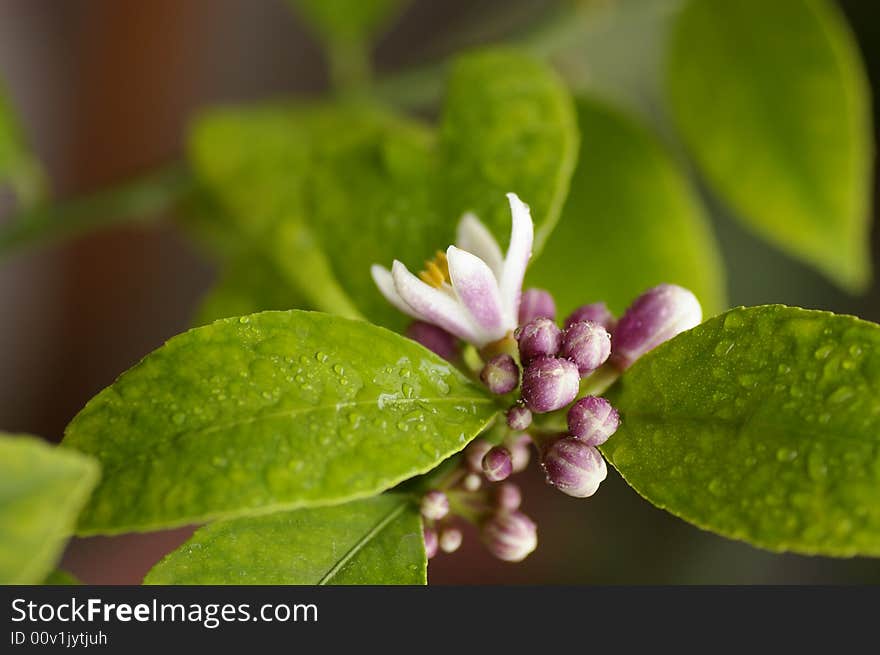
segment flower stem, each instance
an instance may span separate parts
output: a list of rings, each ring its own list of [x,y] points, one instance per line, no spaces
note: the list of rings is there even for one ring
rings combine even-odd
[[[175,164],[122,184],[66,201],[37,206],[20,212],[0,229],[0,260],[16,248],[53,241],[87,232],[96,228],[127,222],[149,222],[175,205],[193,186],[194,181],[186,166]]]

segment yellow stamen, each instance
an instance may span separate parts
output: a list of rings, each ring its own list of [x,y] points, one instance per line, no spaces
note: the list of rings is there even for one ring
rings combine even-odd
[[[427,260],[425,263],[425,269],[418,275],[425,283],[437,288],[442,288],[444,283],[450,283],[450,279],[447,258],[445,253],[441,251],[437,251],[433,260]]]

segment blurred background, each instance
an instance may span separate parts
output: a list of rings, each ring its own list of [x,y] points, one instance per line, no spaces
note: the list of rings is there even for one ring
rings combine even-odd
[[[315,96],[328,88],[328,73],[318,44],[283,0],[207,0],[132,2],[113,0],[0,0],[0,74],[36,153],[47,169],[53,195],[71,197],[179,158],[188,121],[199,108],[218,103],[239,103],[279,96]],[[193,311],[217,274],[169,219],[146,225],[116,227],[59,244],[20,251],[0,264],[0,428],[59,440],[65,426],[89,398],[167,338],[190,327]],[[584,503],[547,488],[534,466],[526,476],[525,512],[539,518],[540,549],[524,563],[510,566],[490,558],[470,532],[458,554],[434,558],[429,567],[430,583],[652,584],[657,583],[880,583],[880,560],[840,560],[771,554],[703,532],[642,501],[613,471],[597,496]],[[434,62],[458,48],[521,35],[554,3],[523,0],[415,0],[378,43],[374,54],[379,74]],[[880,290],[875,284],[865,296],[850,297],[807,268],[755,238],[715,206],[712,217],[727,267],[731,305],[776,302],[853,314],[880,321]],[[653,21],[641,24],[631,16],[668,11],[669,0],[597,0],[607,6],[605,22],[593,26],[591,52],[621,67],[584,85],[625,104],[628,79],[664,36]],[[73,540],[62,565],[88,583],[138,583],[154,562],[189,536],[188,529],[151,534]],[[859,43],[874,93],[875,123],[880,85],[880,5],[872,0],[844,0],[840,2]],[[873,232],[874,269],[880,270],[877,230]]]

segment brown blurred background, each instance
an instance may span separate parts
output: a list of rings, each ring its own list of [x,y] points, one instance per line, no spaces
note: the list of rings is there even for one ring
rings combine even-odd
[[[245,102],[280,95],[315,95],[327,87],[327,75],[319,46],[282,0],[152,0],[0,0],[0,72],[38,155],[48,168],[53,192],[60,197],[88,191],[179,157],[187,123],[197,108],[220,102]],[[0,266],[0,425],[5,431],[34,433],[58,441],[66,424],[93,394],[170,336],[187,328],[198,300],[213,281],[214,271],[169,220],[150,227],[118,227],[59,245],[23,251]],[[828,583],[880,582],[880,560],[838,560],[770,554],[696,529],[645,503],[613,473],[595,498],[580,502],[548,489],[534,469],[528,474],[525,510],[539,519],[541,546],[523,565],[505,565],[486,556],[470,532],[461,552],[432,560],[429,572],[431,583]],[[380,72],[436,59],[456,44],[472,44],[502,35],[532,18],[539,1],[415,0],[378,44],[375,55]],[[877,285],[862,299],[846,296],[813,273],[752,238],[716,209],[713,216],[727,263],[731,304],[775,302],[836,310],[880,321],[880,292]],[[65,557],[65,566],[88,583],[136,583],[160,557],[187,537],[187,529],[158,534],[74,540]],[[841,2],[859,41],[876,94],[880,86],[880,6],[871,0]],[[880,266],[875,231],[875,271]]]

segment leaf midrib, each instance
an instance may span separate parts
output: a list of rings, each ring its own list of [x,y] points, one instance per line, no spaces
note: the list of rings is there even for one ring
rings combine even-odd
[[[358,552],[376,537],[395,519],[404,511],[408,502],[404,500],[394,507],[365,534],[355,542],[353,546],[317,581],[316,585],[322,586],[330,584],[333,577],[335,577],[344,566],[356,556]]]

